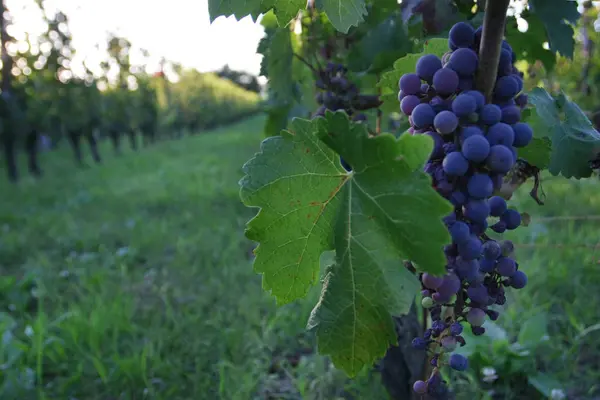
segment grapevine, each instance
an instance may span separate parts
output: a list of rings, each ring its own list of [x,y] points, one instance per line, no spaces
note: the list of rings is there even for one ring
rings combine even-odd
[[[469,360],[456,350],[465,344],[464,329],[468,329],[476,336],[485,334],[486,320],[496,321],[510,291],[526,288],[529,277],[515,258],[513,243],[499,236],[524,224],[525,216],[508,203],[516,189],[533,179],[530,195],[542,206],[541,172],[586,179],[599,164],[600,135],[578,107],[561,93],[551,94],[539,87],[526,92],[522,73],[516,67],[516,61],[536,62],[539,56],[547,68],[554,66],[548,55],[573,53],[569,41],[551,40],[574,31],[547,9],[549,1],[529,0],[524,19],[534,13],[550,37],[549,49],[530,40],[530,34],[516,31],[516,18],[507,16],[508,0],[489,2],[456,2],[456,9],[466,10],[468,17],[447,27],[447,39],[438,38],[445,24],[435,2],[349,0],[345,2],[309,2],[309,11],[304,3],[279,0],[254,6],[232,0],[223,3],[211,0],[211,19],[219,15],[264,15],[267,34],[258,49],[264,55],[263,72],[270,80],[272,98],[280,103],[268,110],[267,135],[258,153],[245,164],[240,197],[247,206],[261,209],[247,225],[246,236],[259,243],[253,269],[263,275],[263,285],[282,305],[304,297],[318,278],[322,254],[333,250],[335,260],[324,270],[321,295],[307,326],[316,331],[318,349],[352,377],[382,357],[398,340],[392,317],[408,316],[420,291],[420,305],[427,318],[421,336],[411,337],[413,349],[427,357],[428,370],[410,378],[410,390],[422,398],[443,399],[452,396],[443,371],[447,367],[461,373],[469,369]],[[380,131],[383,110],[401,112],[411,125],[399,138]],[[570,22],[574,22],[574,4],[565,0],[555,0]],[[309,108],[310,119],[293,118],[292,103]],[[296,14],[305,32],[297,37],[286,24]],[[377,129],[373,130],[365,110],[377,109]],[[411,26],[411,16],[419,13],[423,20]],[[477,29],[473,21],[482,15],[484,24]],[[305,85],[307,75],[314,81]],[[335,48],[342,41],[345,49]]]

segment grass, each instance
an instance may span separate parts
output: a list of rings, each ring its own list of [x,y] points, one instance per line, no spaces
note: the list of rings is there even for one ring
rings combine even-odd
[[[272,297],[262,291],[260,277],[252,272],[250,255],[253,245],[242,236],[245,223],[254,213],[239,202],[237,182],[241,176],[240,165],[257,151],[263,119],[258,117],[227,128],[114,157],[109,147],[102,147],[105,164],[77,171],[67,148],[43,156],[46,176],[38,183],[27,177],[16,187],[0,182],[0,296],[0,330],[4,332],[0,348],[1,399],[242,399],[386,399],[377,377],[367,372],[350,382],[324,358],[314,355],[314,337],[303,329],[319,289],[310,292],[307,300],[277,308]],[[561,217],[600,215],[600,194],[597,181],[573,182],[553,178],[546,181],[547,205],[539,208],[521,191],[515,201],[532,215],[533,224],[510,235],[519,244],[517,251],[522,266],[530,276],[530,286],[511,301],[500,321],[515,336],[523,322],[541,310],[550,311],[550,340],[542,346],[535,364],[568,385],[573,395],[583,399],[598,395],[600,342],[597,333],[600,278],[599,219],[555,219]]]

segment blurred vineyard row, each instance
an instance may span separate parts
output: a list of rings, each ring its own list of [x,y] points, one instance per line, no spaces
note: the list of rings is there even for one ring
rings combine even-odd
[[[43,170],[38,153],[66,143],[72,147],[76,163],[82,165],[87,144],[95,162],[101,163],[98,142],[104,139],[110,140],[116,153],[120,152],[123,140],[136,150],[140,144],[148,145],[160,139],[178,137],[188,133],[197,133],[224,123],[230,123],[256,112],[260,107],[260,86],[256,77],[224,68],[217,73],[201,73],[162,59],[159,68],[149,72],[145,62],[151,56],[143,49],[144,61],[136,65],[131,62],[132,44],[127,39],[113,34],[108,35],[105,45],[107,57],[95,71],[85,63],[77,71],[72,62],[76,52],[72,45],[68,16],[60,11],[48,12],[42,0],[35,0],[47,28],[43,35],[34,38],[27,35],[19,40],[11,35],[11,15],[3,0],[0,16],[2,43],[2,54],[0,114],[0,141],[2,164],[10,180],[16,182],[22,174],[18,169],[18,158],[25,155],[30,173],[37,177],[42,176]]]

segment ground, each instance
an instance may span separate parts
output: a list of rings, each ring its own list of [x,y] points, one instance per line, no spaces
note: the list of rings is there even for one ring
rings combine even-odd
[[[113,157],[107,144],[102,147],[106,163],[77,171],[67,148],[42,156],[45,176],[39,183],[28,177],[17,187],[0,182],[0,306],[0,328],[4,333],[0,351],[3,399],[289,399],[386,399],[376,374],[368,370],[355,381],[348,380],[324,358],[314,355],[314,337],[303,330],[319,288],[312,291],[306,300],[278,308],[272,297],[262,291],[260,277],[251,270],[252,244],[243,237],[244,223],[255,213],[239,202],[237,181],[242,177],[241,164],[258,150],[263,119],[259,116],[233,126]],[[569,386],[564,389],[580,398],[598,396],[600,341],[597,334],[600,297],[600,195],[598,179],[575,183],[551,177],[544,182],[548,205],[538,208],[523,190],[514,202],[533,216],[531,225],[510,235],[518,243],[517,252],[522,267],[530,275],[530,285],[510,303],[498,322],[512,335],[517,335],[524,322],[543,311],[549,312],[549,337],[532,358],[535,365]]]

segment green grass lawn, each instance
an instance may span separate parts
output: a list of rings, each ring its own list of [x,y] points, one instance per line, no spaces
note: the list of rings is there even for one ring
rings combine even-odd
[[[243,237],[244,224],[255,213],[239,202],[238,187],[242,164],[258,150],[263,120],[259,117],[213,132],[165,143],[116,158],[107,144],[102,146],[105,164],[77,171],[68,147],[42,157],[46,175],[39,183],[27,177],[16,187],[0,181],[0,301],[4,312],[0,314],[2,399],[193,399],[386,399],[376,375],[367,371],[354,381],[349,381],[324,358],[314,355],[314,337],[303,330],[319,289],[311,291],[308,300],[277,308],[273,298],[261,290],[261,279],[251,270],[251,243]],[[568,385],[580,399],[600,394],[600,364],[600,311],[600,185],[597,181],[573,182],[552,178],[544,183],[548,205],[538,208],[522,190],[516,201],[533,216],[531,225],[510,235],[518,243],[517,254],[531,284],[511,302],[499,322],[513,335],[526,320],[542,311],[549,312],[549,340],[543,344],[534,360],[537,366]],[[581,219],[556,217],[595,216]]]

